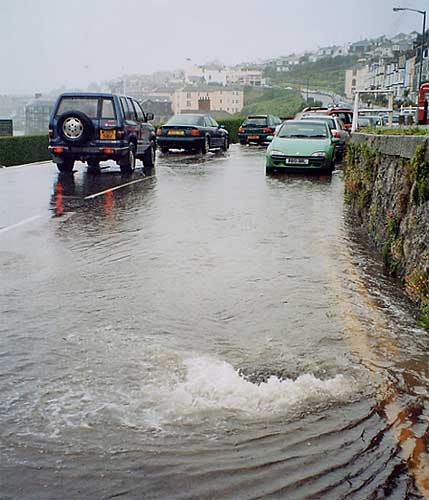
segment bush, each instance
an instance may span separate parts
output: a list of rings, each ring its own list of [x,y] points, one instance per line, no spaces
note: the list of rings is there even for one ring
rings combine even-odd
[[[229,134],[230,143],[237,143],[238,141],[238,130],[240,126],[243,122],[244,121],[244,117],[239,117],[237,118],[232,118],[220,119],[216,121],[220,124],[218,125],[223,125],[228,132]]]
[[[33,136],[0,137],[0,164],[7,167],[10,166],[25,164],[45,160],[49,160],[51,157],[48,151],[48,135],[31,135]]]

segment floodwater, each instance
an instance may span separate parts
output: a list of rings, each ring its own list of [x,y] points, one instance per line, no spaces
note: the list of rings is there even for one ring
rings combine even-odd
[[[429,336],[418,327],[417,312],[367,249],[363,238],[344,210],[342,176],[264,175],[264,150],[233,146],[228,154],[211,153],[205,158],[179,155],[159,156],[153,175],[144,177],[139,170],[128,180],[111,168],[92,178],[80,165],[73,178],[59,176],[52,164],[0,171],[0,499],[408,499],[429,498]],[[131,185],[111,190],[131,180]]]

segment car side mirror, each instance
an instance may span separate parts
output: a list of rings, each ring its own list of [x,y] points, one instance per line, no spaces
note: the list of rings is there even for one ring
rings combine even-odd
[[[154,114],[152,113],[146,113],[146,121],[150,121],[154,119]]]
[[[272,141],[274,137],[273,135],[268,135],[266,138],[267,141]]]

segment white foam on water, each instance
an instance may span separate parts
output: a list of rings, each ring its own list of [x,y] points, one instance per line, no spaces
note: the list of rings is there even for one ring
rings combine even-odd
[[[184,362],[186,369],[185,378],[172,387],[166,388],[158,388],[158,395],[163,402],[161,404],[164,409],[170,408],[168,413],[196,413],[208,410],[222,410],[238,412],[254,415],[275,414],[282,413],[303,403],[312,401],[319,403],[327,400],[342,399],[352,391],[351,383],[342,375],[337,375],[333,378],[326,380],[321,380],[310,374],[301,375],[296,380],[288,379],[282,379],[272,376],[264,383],[257,385],[243,378],[233,366],[226,362],[205,357],[188,358]]]

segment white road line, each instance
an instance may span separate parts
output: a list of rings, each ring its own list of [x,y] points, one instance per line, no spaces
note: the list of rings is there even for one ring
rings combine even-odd
[[[110,188],[94,194],[86,196],[84,199],[85,200],[93,199],[97,197],[105,194],[131,185],[134,184],[142,182],[152,176],[148,177],[145,177],[141,179],[134,180],[127,183],[116,186]]]
[[[22,226],[31,222],[41,217],[41,215],[36,215],[21,221],[17,223],[0,229],[0,234],[7,232],[16,228]]]

